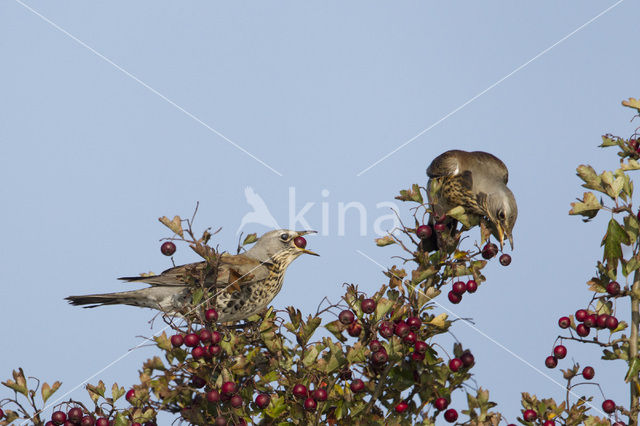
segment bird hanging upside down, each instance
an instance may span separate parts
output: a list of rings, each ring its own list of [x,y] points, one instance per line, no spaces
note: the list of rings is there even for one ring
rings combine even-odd
[[[220,254],[217,273],[205,275],[205,284],[213,296],[211,300],[219,315],[218,322],[234,322],[243,320],[265,309],[281,289],[285,272],[290,263],[304,253],[318,255],[306,248],[306,241],[301,236],[315,231],[274,230],[266,233],[245,253],[236,255]],[[148,283],[151,287],[130,291],[79,296],[70,296],[66,298],[72,305],[90,305],[86,308],[106,305],[119,304],[152,308],[171,314],[181,314],[195,310],[196,306],[191,306],[191,287],[190,282],[208,267],[207,262],[199,262],[170,268],[158,275],[120,278],[121,280]]]
[[[505,236],[509,241],[513,250],[513,240],[512,231],[517,218],[517,206],[513,193],[506,185],[508,181],[508,170],[504,163],[493,155],[482,151],[469,152],[458,150],[450,150],[436,157],[428,167],[427,174],[429,178],[428,187],[428,196],[436,217],[444,217],[448,211],[458,206],[462,206],[468,215],[475,215],[489,225],[493,235],[498,239],[502,251]]]

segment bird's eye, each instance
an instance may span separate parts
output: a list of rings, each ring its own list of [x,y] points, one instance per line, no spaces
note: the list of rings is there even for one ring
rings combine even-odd
[[[287,241],[289,238],[289,234],[285,233],[283,233],[284,234],[281,234],[280,238],[282,239],[280,240]]]
[[[502,210],[498,212],[498,217],[500,220],[504,220],[506,216],[505,215],[504,210],[503,212]]]

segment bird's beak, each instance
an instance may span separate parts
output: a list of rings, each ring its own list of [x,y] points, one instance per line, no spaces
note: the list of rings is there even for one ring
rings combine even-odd
[[[500,248],[501,252],[503,250],[504,236],[504,231],[502,226],[499,222],[495,224],[496,229],[498,234],[498,238],[500,243]],[[510,235],[509,238],[511,239]]]
[[[511,248],[513,251],[514,247],[513,238],[511,234],[509,234],[508,237],[508,239],[510,243]]]
[[[311,230],[305,230],[303,231],[296,231],[299,237],[300,236],[306,235],[308,234],[317,233],[317,231]],[[320,256],[320,255],[312,251],[305,248],[299,248],[302,252],[308,254],[316,256]]]

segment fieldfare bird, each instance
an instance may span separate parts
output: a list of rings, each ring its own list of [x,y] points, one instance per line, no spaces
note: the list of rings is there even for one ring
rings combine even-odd
[[[462,206],[467,214],[474,215],[486,221],[495,237],[499,240],[502,250],[505,237],[509,239],[512,249],[513,245],[512,231],[517,217],[517,206],[513,193],[506,185],[508,181],[508,170],[504,163],[493,155],[482,151],[469,152],[458,150],[450,150],[436,157],[428,167],[427,174],[429,178],[428,187],[429,200],[437,216],[444,216],[449,210],[458,206]]]
[[[265,309],[281,289],[285,272],[290,263],[304,253],[319,256],[305,247],[304,239],[297,238],[316,231],[294,231],[281,229],[267,232],[246,252],[238,255],[220,254],[217,273],[205,274],[205,284],[214,296],[212,302],[219,315],[218,322],[234,322],[243,320]],[[122,304],[156,309],[171,314],[181,314],[189,310],[191,301],[191,294],[189,282],[210,267],[205,261],[173,267],[155,276],[124,277],[119,279],[131,282],[142,282],[152,285],[146,288],[123,292],[77,296],[70,296],[66,298],[72,305],[83,305],[87,308],[105,305]]]

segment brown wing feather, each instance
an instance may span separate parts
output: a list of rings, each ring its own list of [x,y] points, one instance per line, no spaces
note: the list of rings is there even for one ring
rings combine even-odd
[[[427,168],[427,175],[431,178],[454,175],[459,168],[458,155],[463,154],[469,154],[464,151],[458,150],[450,150],[436,157]]]
[[[206,279],[207,285],[223,286],[228,284],[232,281],[239,281],[239,284],[256,280],[265,279],[268,275],[268,269],[266,265],[256,260],[244,255],[234,255],[223,254],[220,258],[217,280],[213,283],[213,276]],[[118,279],[130,282],[142,282],[153,285],[164,286],[182,286],[187,283],[186,278],[190,275],[198,275],[207,266],[207,262],[198,262],[170,268],[158,275],[152,276],[122,277]]]

